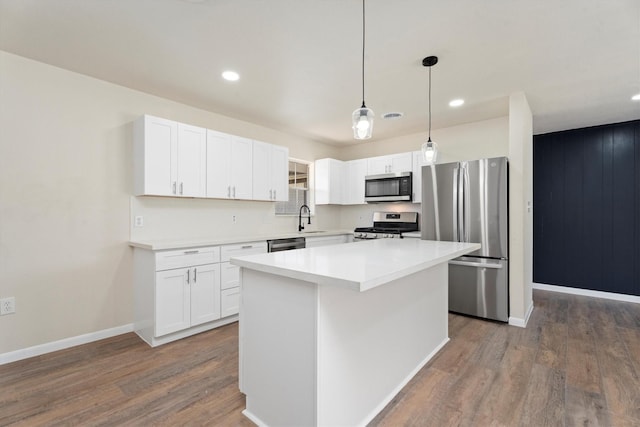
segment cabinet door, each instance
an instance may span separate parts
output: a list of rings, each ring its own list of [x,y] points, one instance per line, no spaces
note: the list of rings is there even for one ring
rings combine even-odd
[[[257,141],[253,141],[253,200],[273,200],[273,195],[271,186],[270,171],[271,167],[270,156],[270,148],[269,144]]]
[[[280,201],[288,201],[289,192],[288,191],[288,148],[274,145],[271,148],[271,169],[270,173],[273,193],[273,200]]]
[[[232,164],[231,165],[232,151],[232,136],[224,133],[207,130],[207,142],[206,165],[207,171],[206,175],[207,179],[206,190],[207,197],[216,198],[231,198],[231,184],[230,180]]]
[[[407,172],[412,170],[413,166],[413,157],[411,152],[402,153],[391,155],[389,163],[390,167],[389,172],[393,173],[398,172]]]
[[[170,196],[174,195],[174,183],[176,182],[177,160],[177,122],[146,115],[137,120],[134,125],[134,161],[135,165],[134,176],[135,195],[155,195]]]
[[[375,175],[389,173],[390,159],[386,156],[379,156],[375,157],[367,158],[367,175]]]
[[[191,273],[189,268],[182,268],[181,269],[169,270],[156,273],[155,302],[155,337],[186,329],[190,327],[190,306],[191,302],[189,285],[187,282],[187,275]]]
[[[221,265],[221,288],[222,290],[239,287],[239,267],[228,262],[223,262]]]
[[[364,196],[365,192],[365,177],[367,173],[367,164],[366,159],[359,159],[345,162],[344,167],[344,173],[345,181],[344,186],[345,190],[344,195],[343,204],[365,204]]]
[[[221,317],[225,317],[239,313],[240,295],[240,288],[239,287],[227,289],[221,291]]]
[[[209,264],[191,268],[192,274],[190,278],[191,302],[191,314],[190,318],[191,326],[193,326],[219,319],[220,317],[220,264]]]
[[[177,176],[177,189],[178,195],[190,197],[206,197],[206,129],[179,123],[178,124]]]
[[[231,174],[232,197],[236,199],[242,199],[249,200],[253,198],[253,141],[249,139],[235,136],[232,137]]]
[[[334,159],[320,159],[315,162],[315,205],[334,204],[342,204],[344,199],[345,190],[344,179],[344,162]]]

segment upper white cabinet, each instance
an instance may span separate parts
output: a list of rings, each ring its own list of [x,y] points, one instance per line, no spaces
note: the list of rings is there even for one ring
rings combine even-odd
[[[253,141],[253,200],[281,201],[288,201],[288,148],[257,141]]]
[[[343,204],[351,205],[356,204],[365,204],[365,177],[367,174],[367,159],[359,159],[350,161],[344,162],[344,178],[345,176],[343,199]]]
[[[345,163],[339,160],[329,158],[321,159],[315,161],[315,205],[338,204],[343,204],[344,185],[345,177],[344,173]],[[364,178],[363,185],[364,187]]]
[[[134,191],[136,195],[180,196],[191,197],[206,197],[206,129],[146,115],[139,118],[134,124]]]
[[[388,173],[403,172],[411,171],[413,166],[412,153],[407,151],[406,153],[402,153],[384,156],[373,157],[367,159],[367,175],[375,175]]]
[[[421,203],[422,193],[422,168],[425,164],[424,157],[421,151],[414,151],[413,154],[412,184],[413,192],[413,196],[412,201],[415,203]]]
[[[215,131],[207,130],[207,154],[206,158],[207,176],[207,182],[206,193],[207,197],[229,199],[252,199],[253,195],[252,187],[253,183],[253,141],[249,139],[231,135]]]

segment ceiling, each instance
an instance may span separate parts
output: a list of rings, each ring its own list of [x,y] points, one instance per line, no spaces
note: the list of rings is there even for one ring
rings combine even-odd
[[[0,49],[49,64],[213,112],[339,146],[354,143],[351,130],[351,113],[362,104],[362,2],[358,0],[0,0]],[[436,55],[440,61],[432,69],[432,129],[507,115],[509,93],[524,91],[534,115],[534,134],[640,118],[640,102],[631,102],[631,96],[640,92],[640,1],[636,0],[393,0],[366,0],[365,101],[376,112],[373,140],[427,131],[428,70],[420,64],[425,56]],[[228,68],[237,71],[242,79],[232,84],[219,77]],[[449,100],[463,97],[467,103],[455,109],[448,106]],[[401,119],[382,119],[383,112],[404,112]]]

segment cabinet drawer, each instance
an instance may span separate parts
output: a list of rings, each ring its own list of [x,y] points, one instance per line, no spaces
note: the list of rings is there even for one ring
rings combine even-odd
[[[156,252],[156,271],[208,264],[220,262],[220,247],[202,247],[200,248],[193,248],[180,250],[176,250]]]
[[[240,286],[239,285],[239,267],[228,262],[221,263],[221,289],[228,289]]]
[[[225,289],[221,291],[221,317],[225,317],[239,313],[240,290],[239,286],[235,288]]]
[[[267,253],[267,244],[265,240],[260,242],[249,242],[240,244],[230,245],[225,245],[221,247],[221,262],[226,262],[230,260],[230,258],[235,257],[246,255],[258,254],[263,253]]]

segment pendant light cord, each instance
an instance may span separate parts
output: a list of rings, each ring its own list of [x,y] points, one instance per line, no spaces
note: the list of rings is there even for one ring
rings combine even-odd
[[[362,18],[362,74],[362,107],[360,108],[365,108],[365,87],[364,78],[365,56],[365,0],[363,0],[362,3],[362,11],[363,9]]]
[[[431,130],[431,69],[432,67],[430,65],[429,69],[428,90],[428,112],[429,116],[428,131],[428,142],[431,142],[430,132]]]

